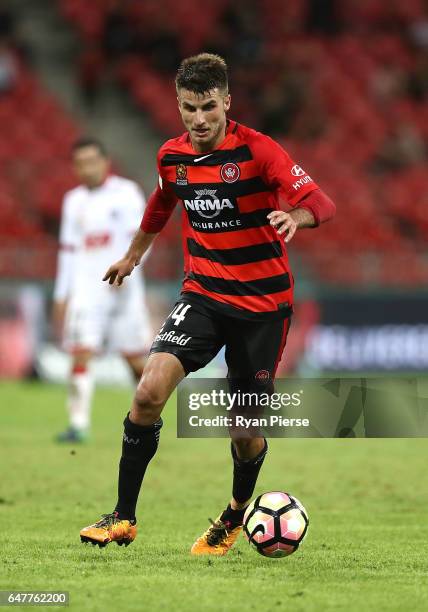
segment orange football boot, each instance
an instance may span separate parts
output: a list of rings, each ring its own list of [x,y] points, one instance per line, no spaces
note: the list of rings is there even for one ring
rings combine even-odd
[[[82,543],[86,543],[90,542],[94,545],[98,545],[100,547],[104,547],[111,542],[115,541],[119,546],[123,545],[128,546],[135,538],[137,534],[137,528],[135,524],[128,520],[123,520],[119,519],[116,512],[102,515],[101,520],[90,526],[83,528],[80,532],[80,538]]]
[[[232,529],[229,529],[227,524],[221,521],[220,516],[214,521],[210,518],[211,527],[195,541],[191,549],[191,555],[214,555],[221,556],[225,555],[234,544],[242,530],[242,526],[238,526]]]

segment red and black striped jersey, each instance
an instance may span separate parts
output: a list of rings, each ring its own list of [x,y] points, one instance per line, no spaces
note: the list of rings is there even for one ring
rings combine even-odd
[[[215,150],[205,153],[195,153],[187,133],[166,142],[159,150],[158,159],[160,194],[157,204],[166,207],[168,217],[177,201],[181,201],[183,209],[182,222],[185,274],[182,291],[197,294],[207,303],[235,315],[265,318],[289,315],[293,300],[293,282],[284,241],[270,224],[267,214],[280,208],[280,198],[284,199],[292,207],[305,204],[300,201],[318,187],[307,173],[293,161],[282,147],[269,137],[233,121],[228,121],[225,138]],[[154,231],[150,202],[141,226],[144,231]]]

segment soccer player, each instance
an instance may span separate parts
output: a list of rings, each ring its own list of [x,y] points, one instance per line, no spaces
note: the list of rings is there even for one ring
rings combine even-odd
[[[60,442],[82,442],[87,438],[90,421],[90,412],[93,378],[90,367],[90,360],[108,343],[111,349],[121,353],[130,367],[135,379],[139,382],[143,369],[146,349],[151,335],[145,299],[144,281],[141,274],[136,274],[129,284],[120,287],[103,284],[99,281],[107,266],[124,252],[139,225],[145,206],[144,195],[136,183],[110,173],[110,161],[102,143],[92,138],[82,138],[74,144],[72,151],[74,170],[82,184],[64,195],[60,234],[60,246],[53,309],[54,323],[58,337],[64,337],[64,348],[72,354],[72,361],[67,400],[70,426],[56,438]]]
[[[112,541],[128,545],[136,536],[136,503],[147,466],[157,450],[162,422],[162,409],[176,386],[188,373],[204,367],[225,344],[229,380],[247,381],[249,389],[266,380],[272,381],[285,345],[292,311],[294,281],[289,267],[285,245],[300,228],[316,226],[334,216],[335,206],[300,166],[294,163],[281,146],[268,137],[227,118],[231,102],[225,61],[219,56],[205,53],[183,60],[176,77],[178,106],[186,131],[182,136],[169,140],[160,148],[158,156],[159,185],[150,198],[140,227],[125,256],[110,267],[103,279],[121,287],[124,277],[129,276],[170,216],[177,202],[181,201],[183,208],[183,243],[185,258],[185,275],[180,298],[155,339],[130,411],[125,419],[118,487],[118,500],[114,511],[80,532],[81,540],[105,545]],[[262,437],[232,439],[233,479],[231,500],[210,527],[196,540],[191,549],[192,554],[223,555],[230,549],[241,531],[244,512],[250,501],[267,451],[267,441]],[[290,212],[280,210],[280,197],[287,202]]]

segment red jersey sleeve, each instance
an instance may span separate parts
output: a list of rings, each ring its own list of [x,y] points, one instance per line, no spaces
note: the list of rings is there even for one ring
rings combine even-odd
[[[299,203],[299,208],[304,208],[310,211],[314,218],[316,226],[332,218],[336,212],[336,207],[334,203],[324,192],[319,189],[317,189],[306,195]]]
[[[158,158],[157,163],[159,176],[158,185],[149,198],[140,227],[145,233],[159,233],[167,223],[175,207],[178,200],[175,194],[169,186],[167,181],[162,176],[160,159],[163,152],[161,148],[158,154]]]
[[[258,132],[251,144],[251,148],[255,159],[259,166],[262,179],[271,188],[279,191],[282,196],[291,206],[295,206],[306,196],[311,192],[319,188],[309,175],[299,165],[294,162],[283,148],[279,144],[269,137]]]

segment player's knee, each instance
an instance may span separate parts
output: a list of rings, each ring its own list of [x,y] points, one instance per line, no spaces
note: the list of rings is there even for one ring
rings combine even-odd
[[[144,379],[137,388],[134,399],[134,407],[139,412],[143,412],[147,415],[149,413],[153,413],[154,416],[158,416],[162,410],[167,398],[162,390],[144,382]]]
[[[124,355],[125,360],[126,360],[131,371],[137,383],[139,382],[143,373],[144,369],[145,361],[144,357],[140,356],[136,357],[131,357]]]
[[[84,350],[77,352],[73,355],[72,364],[72,371],[82,368],[88,367],[89,363],[92,358],[92,352],[88,350]]]

